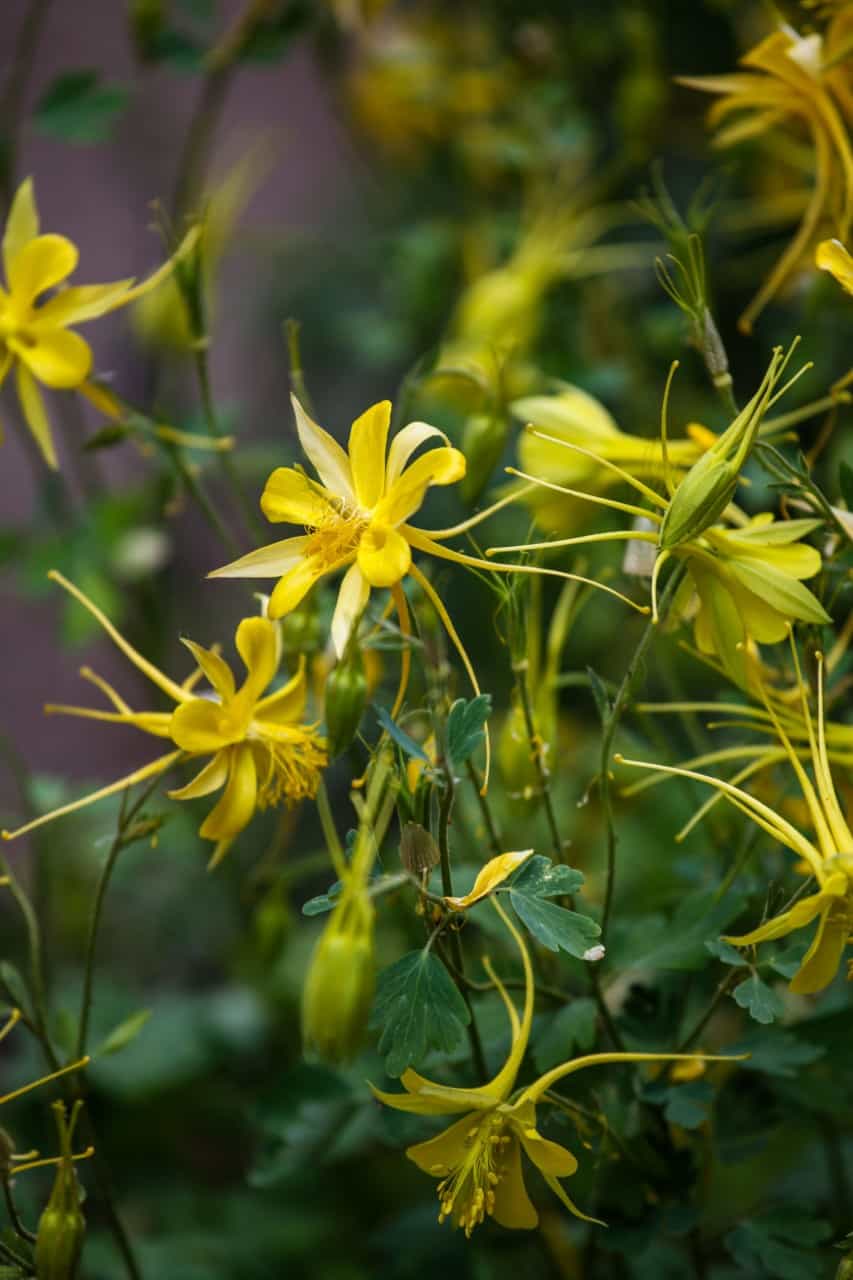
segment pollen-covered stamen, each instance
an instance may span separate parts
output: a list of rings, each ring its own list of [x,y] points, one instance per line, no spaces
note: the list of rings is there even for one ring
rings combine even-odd
[[[283,802],[290,806],[315,795],[327,760],[324,740],[318,737],[312,726],[290,726],[273,739],[259,724],[253,723],[246,735],[253,745],[258,773],[257,805],[259,809],[274,807]]]
[[[437,1189],[440,1205],[439,1222],[443,1223],[447,1217],[452,1217],[454,1224],[464,1229],[467,1236],[494,1211],[495,1189],[506,1171],[512,1138],[508,1132],[504,1118],[493,1110],[480,1119],[475,1119],[465,1139],[466,1154],[454,1169],[436,1165],[432,1171],[435,1176],[444,1176]]]
[[[319,572],[324,572],[340,564],[354,554],[369,523],[368,517],[361,511],[347,504],[341,503],[335,507],[329,506],[317,525],[306,530],[309,536],[305,554],[316,562]]]

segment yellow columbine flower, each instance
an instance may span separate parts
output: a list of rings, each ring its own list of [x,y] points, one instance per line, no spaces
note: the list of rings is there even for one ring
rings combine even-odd
[[[853,118],[853,94],[849,83],[850,15],[841,13],[832,20],[825,36],[800,37],[788,27],[773,32],[740,60],[747,71],[727,75],[679,78],[681,84],[724,96],[710,109],[709,122],[716,127],[738,113],[746,113],[718,130],[714,144],[722,148],[780,129],[806,129],[814,156],[814,186],[796,234],[741,318],[740,327],[748,333],[758,315],[793,273],[802,257],[814,243],[821,221],[829,217],[842,241],[846,239],[853,214],[853,153],[849,133]]]
[[[47,463],[54,468],[58,466],[46,409],[37,384],[56,389],[79,388],[89,376],[93,358],[89,344],[69,327],[94,319],[129,304],[158,285],[171,273],[178,258],[190,248],[197,235],[192,231],[174,256],[142,283],[135,285],[132,278],[109,284],[61,287],[78,265],[78,249],[66,236],[41,233],[32,180],[28,178],[18,189],[10,209],[1,245],[7,288],[0,288],[0,384],[15,365],[18,397],[24,417]],[[41,298],[51,288],[58,291],[44,302]]]
[[[476,1088],[456,1088],[430,1081],[411,1069],[401,1076],[405,1092],[396,1095],[372,1088],[379,1101],[398,1110],[430,1116],[461,1115],[449,1128],[435,1137],[408,1148],[406,1154],[423,1171],[438,1179],[439,1222],[449,1218],[468,1235],[489,1215],[507,1228],[533,1229],[539,1218],[525,1187],[521,1158],[522,1151],[540,1172],[551,1189],[574,1216],[596,1223],[572,1202],[559,1180],[573,1175],[579,1166],[576,1157],[566,1148],[543,1137],[538,1131],[536,1107],[549,1090],[567,1075],[592,1066],[620,1062],[695,1061],[697,1054],[599,1053],[560,1064],[523,1089],[516,1090],[516,1079],[526,1052],[533,1017],[534,983],[529,954],[524,940],[494,897],[491,902],[515,942],[522,958],[525,980],[524,1008],[520,1018],[507,992],[486,959],[485,966],[507,1009],[512,1033],[511,1049],[504,1065],[488,1083]],[[499,884],[501,868],[496,868],[490,879]],[[734,1061],[703,1054],[705,1060]],[[523,860],[524,854],[510,854],[503,857]]]
[[[413,549],[486,571],[541,573],[588,582],[562,571],[491,562],[441,546],[443,540],[469,529],[512,500],[513,494],[450,529],[423,531],[407,522],[420,508],[431,485],[452,485],[465,475],[465,458],[438,429],[420,421],[408,424],[387,444],[392,410],[389,400],[373,405],[352,424],[347,450],[310,418],[296,398],[292,398],[300,444],[317,473],[319,482],[295,466],[278,468],[268,477],[260,507],[270,521],[304,525],[306,532],[260,548],[211,573],[210,577],[280,578],[269,599],[269,616],[276,619],[293,610],[320,578],[344,569],[332,622],[332,639],[339,658],[343,653],[374,588],[390,588],[405,638],[410,634],[409,611],[400,582],[411,573],[435,608],[459,654],[476,693],[480,691],[472,665],[443,603],[431,583],[412,562]],[[401,704],[408,676],[409,652],[406,648],[393,716]],[[419,446],[437,438],[443,442],[411,460]],[[614,589],[592,584],[632,606],[637,607]]]
[[[751,932],[723,939],[737,946],[749,946],[788,935],[818,920],[817,929],[806,955],[790,984],[791,990],[804,995],[819,992],[833,980],[848,942],[853,940],[853,833],[842,811],[830,769],[824,719],[823,654],[815,654],[819,670],[816,726],[812,718],[793,639],[791,643],[813,778],[809,776],[772,700],[765,695],[760,678],[755,678],[785,757],[793,768],[816,837],[812,840],[775,810],[735,784],[692,770],[623,759],[625,764],[670,775],[688,777],[707,783],[781,844],[796,854],[817,883],[817,891],[796,901],[793,906]]]
[[[817,247],[815,255],[815,263],[818,268],[829,272],[848,293],[853,293],[853,258],[844,245],[837,239],[823,240]]]
[[[224,788],[222,796],[202,824],[198,834],[217,843],[209,866],[216,866],[257,810],[284,802],[290,805],[315,794],[326,760],[325,745],[312,725],[303,723],[306,698],[304,664],[282,688],[264,696],[278,670],[280,655],[277,628],[267,617],[245,618],[237,627],[234,643],[247,672],[239,689],[228,663],[215,651],[184,639],[198,666],[183,684],[178,684],[142,656],[82,592],[55,570],[49,575],[88,609],[131,662],[176,705],[172,712],[135,712],[109,684],[86,668],[80,672],[106,695],[115,710],[108,711],[72,706],[46,705],[46,712],[72,715],[113,723],[131,725],[157,737],[171,739],[176,749],[100,790],[31,821],[14,832],[1,832],[4,839],[13,839],[59,817],[167,771],[183,758],[212,757],[200,772],[187,786],[168,792],[172,799],[184,800],[205,796]],[[203,674],[212,690],[209,696],[195,696],[191,691]]]

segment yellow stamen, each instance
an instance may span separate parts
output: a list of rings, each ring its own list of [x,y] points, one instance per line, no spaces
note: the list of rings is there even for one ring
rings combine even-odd
[[[87,1066],[91,1060],[89,1056],[84,1056],[83,1058],[27,1084],[5,1095],[0,1097],[0,1105],[7,1103],[43,1085],[51,1082],[59,1078],[81,1070]]]

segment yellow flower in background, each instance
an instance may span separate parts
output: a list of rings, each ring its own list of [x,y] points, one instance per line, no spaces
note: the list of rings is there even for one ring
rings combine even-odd
[[[105,680],[84,667],[80,673],[103,692],[115,709],[108,711],[72,706],[47,705],[45,711],[136,727],[154,736],[171,740],[178,748],[89,795],[45,814],[13,832],[2,831],[3,839],[13,839],[98,800],[165,772],[184,758],[212,757],[191,783],[168,794],[178,801],[206,796],[222,789],[222,796],[200,826],[199,835],[216,843],[210,864],[215,867],[257,810],[282,803],[293,804],[315,795],[326,760],[325,744],[311,724],[303,723],[306,699],[304,664],[280,689],[266,693],[278,670],[280,655],[277,627],[267,617],[246,618],[238,625],[234,643],[246,669],[246,678],[238,688],[231,669],[219,653],[184,639],[198,666],[183,684],[176,683],[141,655],[80,590],[54,570],[49,576],[78,600],[92,614],[133,665],[176,704],[174,711],[135,712]],[[210,696],[195,696],[191,690],[203,675],[211,685]]]
[[[714,144],[723,148],[779,130],[807,133],[810,144],[814,184],[796,234],[741,317],[740,327],[748,333],[762,310],[790,278],[805,255],[813,246],[822,224],[828,221],[842,241],[847,239],[853,212],[853,149],[849,133],[853,120],[853,91],[850,83],[851,13],[842,11],[831,21],[826,34],[801,37],[787,27],[773,32],[740,60],[747,71],[718,76],[680,77],[679,83],[722,96],[709,112],[710,125],[719,127]]]
[[[829,272],[848,293],[853,293],[853,258],[844,245],[837,239],[823,240],[817,247],[815,258],[815,262],[818,268]]]
[[[557,1197],[577,1217],[596,1223],[574,1204],[559,1181],[576,1173],[578,1161],[570,1150],[542,1136],[537,1127],[536,1106],[556,1083],[578,1070],[609,1063],[685,1060],[735,1061],[731,1058],[691,1054],[607,1053],[590,1055],[560,1064],[520,1090],[516,1090],[516,1080],[527,1049],[532,1022],[535,992],[532,969],[526,943],[494,896],[491,902],[518,948],[524,969],[525,999],[521,1018],[487,958],[483,963],[507,1010],[512,1036],[510,1052],[502,1068],[488,1083],[476,1088],[449,1087],[429,1080],[409,1068],[401,1078],[405,1093],[388,1093],[371,1087],[375,1096],[384,1104],[401,1111],[429,1116],[462,1116],[439,1135],[408,1148],[406,1154],[423,1171],[438,1179],[439,1222],[449,1218],[468,1235],[489,1215],[506,1228],[533,1229],[538,1225],[538,1214],[527,1193],[522,1167],[522,1152],[534,1164]]]
[[[812,840],[777,811],[736,784],[693,770],[618,758],[621,763],[666,775],[681,776],[705,782],[787,849],[797,855],[803,869],[816,880],[817,890],[801,898],[783,912],[746,934],[727,936],[724,940],[736,946],[750,946],[782,937],[818,921],[814,937],[789,986],[794,993],[811,994],[823,990],[837,974],[847,943],[853,939],[853,834],[840,805],[830,769],[824,714],[823,654],[814,654],[818,666],[817,723],[813,720],[793,638],[791,645],[812,774],[810,778],[772,700],[766,696],[759,676],[755,681],[762,694],[765,710],[774,728],[783,755],[792,767],[815,834]]]
[[[561,382],[553,393],[519,398],[510,405],[513,416],[530,427],[519,436],[518,451],[521,472],[568,489],[583,490],[575,501],[567,501],[568,494],[539,486],[532,487],[524,498],[540,526],[552,532],[570,532],[584,518],[590,495],[599,495],[625,483],[622,472],[652,484],[664,481],[664,453],[660,440],[636,436],[621,430],[605,406],[582,388]],[[669,441],[667,447],[672,476],[677,482],[716,440],[715,433],[695,423],[686,426],[687,438]]]

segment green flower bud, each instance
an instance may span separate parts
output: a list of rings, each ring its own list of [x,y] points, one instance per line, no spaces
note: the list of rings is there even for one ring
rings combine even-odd
[[[795,342],[785,355],[780,347],[775,349],[768,369],[757,392],[730,425],[708,450],[690,469],[673,494],[661,525],[659,546],[662,551],[670,550],[699,537],[718,520],[734,496],[740,473],[750,454],[766,411],[809,366],[804,366],[781,391],[775,391],[795,347]],[[666,436],[665,432],[666,400],[665,396],[662,429],[665,458]]]
[[[326,729],[329,757],[335,758],[348,748],[355,739],[367,701],[367,682],[362,654],[356,645],[351,644],[343,658],[328,676],[325,691],[325,711]]]
[[[303,655],[310,656],[317,653],[322,647],[325,637],[315,602],[310,597],[303,600],[296,609],[285,615],[279,622],[283,656],[290,662]]]
[[[73,1163],[72,1148],[73,1132],[82,1102],[74,1103],[69,1120],[63,1103],[57,1102],[53,1107],[57,1123],[61,1156],[54,1185],[47,1205],[39,1221],[34,1252],[38,1280],[73,1280],[77,1273],[86,1226],[80,1207],[80,1189]]]
[[[362,1042],[372,1001],[375,981],[374,930],[374,909],[364,888],[347,885],[324,931],[314,949],[303,994],[302,1023],[304,1047],[326,1061],[338,1063],[352,1059]]]
[[[462,496],[467,503],[475,502],[489,482],[503,452],[507,439],[509,423],[508,419],[485,414],[479,414],[469,418],[465,425],[461,446],[467,461],[466,474],[461,484]]]

